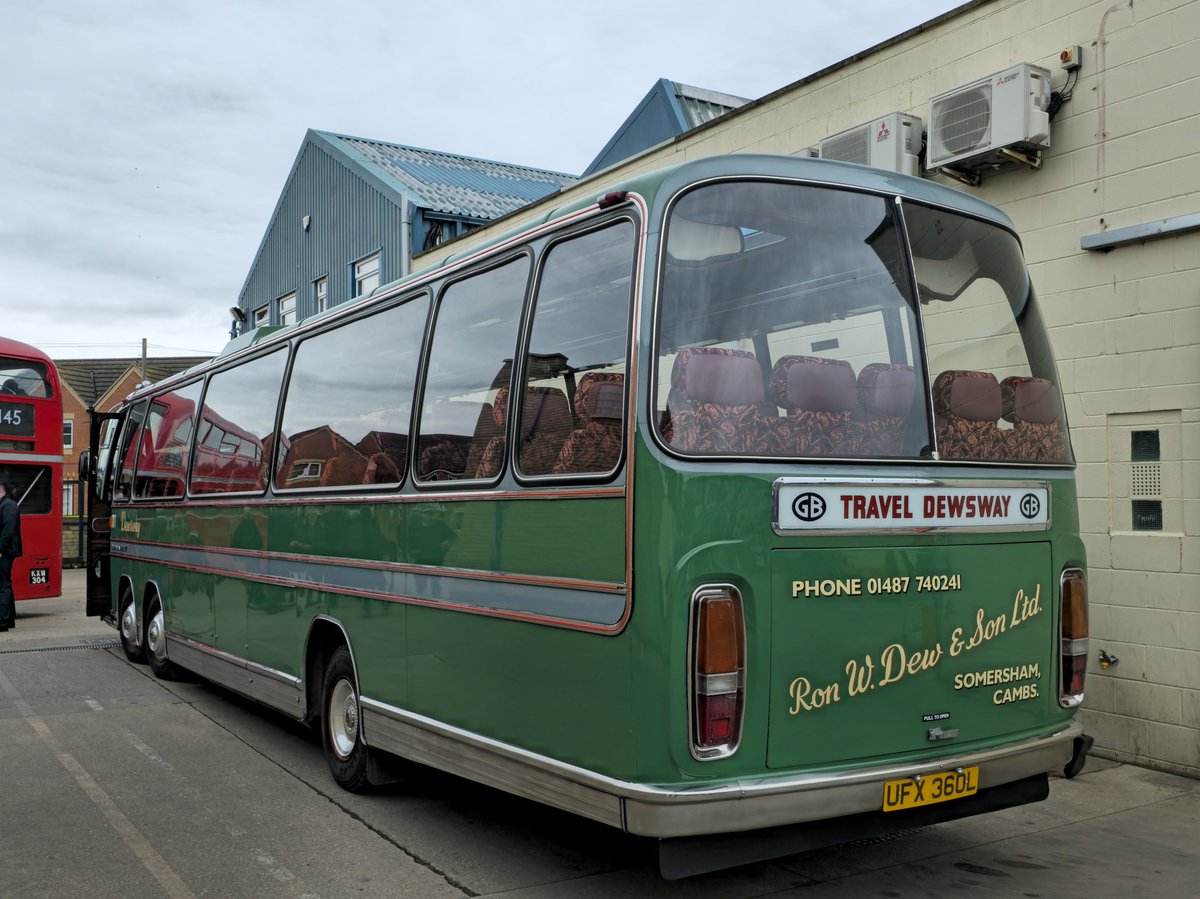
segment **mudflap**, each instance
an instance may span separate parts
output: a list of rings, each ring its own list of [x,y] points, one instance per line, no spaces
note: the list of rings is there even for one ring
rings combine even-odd
[[[673,880],[861,840],[879,838],[932,825],[1044,800],[1049,796],[1049,779],[1046,773],[984,790],[959,800],[897,812],[870,812],[839,818],[789,825],[761,830],[659,840],[659,872],[664,879]]]

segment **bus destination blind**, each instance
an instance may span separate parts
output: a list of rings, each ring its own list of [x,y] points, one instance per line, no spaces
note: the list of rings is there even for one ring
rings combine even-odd
[[[34,407],[28,404],[4,401],[0,401],[0,437],[24,439],[32,440],[35,435],[35,428]]]

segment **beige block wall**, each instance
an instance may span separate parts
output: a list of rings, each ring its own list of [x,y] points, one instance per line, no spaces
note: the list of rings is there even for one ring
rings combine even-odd
[[[662,145],[505,221],[497,231],[525,224],[555,206],[600,193],[605,183],[688,159],[737,152],[792,153],[836,132],[898,109],[926,118],[928,97],[1018,62],[1031,62],[1051,69],[1056,90],[1066,81],[1057,59],[1062,47],[1081,44],[1083,64],[1072,97],[1052,123],[1052,146],[1041,170],[1013,170],[987,176],[979,188],[960,187],[1005,209],[1019,229],[1055,347],[1077,455],[1081,521],[1091,571],[1092,655],[1083,721],[1103,754],[1200,777],[1200,232],[1124,247],[1105,254],[1083,252],[1081,237],[1200,211],[1200,0],[996,0],[966,5],[868,56],[803,80],[713,124]],[[1160,429],[1164,529],[1161,533],[1133,532],[1130,513],[1130,431]],[[461,241],[418,260],[419,266],[471,245]],[[1104,669],[1097,662],[1100,649],[1120,661]],[[487,229],[472,236],[474,243],[491,235]]]

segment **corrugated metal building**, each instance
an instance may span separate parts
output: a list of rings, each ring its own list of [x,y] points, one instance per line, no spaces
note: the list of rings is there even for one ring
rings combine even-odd
[[[238,307],[247,319],[246,327],[287,324],[354,297],[407,273],[411,257],[574,183],[575,176],[309,129],[293,165],[238,298]]]
[[[663,78],[659,79],[584,172],[583,177],[617,164],[658,144],[676,137],[748,103],[748,99],[686,85]]]

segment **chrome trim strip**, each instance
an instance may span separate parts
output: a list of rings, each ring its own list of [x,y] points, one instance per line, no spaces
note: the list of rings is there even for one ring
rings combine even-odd
[[[168,632],[168,657],[175,663],[229,689],[260,702],[287,715],[301,719],[305,712],[303,681],[296,676],[259,664],[185,636]]]
[[[602,590],[592,583],[525,579],[509,581],[495,575],[489,579],[413,567],[384,568],[282,556],[247,555],[206,548],[124,541],[112,544],[112,556],[171,565],[187,569],[285,587],[335,592],[377,599],[452,608],[472,612],[518,615],[574,626],[611,628],[621,622],[627,610],[625,585],[605,584]]]
[[[361,696],[362,713],[372,730],[373,745],[394,754],[645,836],[672,837],[747,830],[881,810],[884,782],[970,766],[979,766],[981,790],[1056,769],[1071,759],[1074,739],[1083,733],[1082,725],[1074,721],[1053,733],[990,749],[952,753],[933,758],[841,772],[770,776],[685,787],[641,784],[600,774]]]

